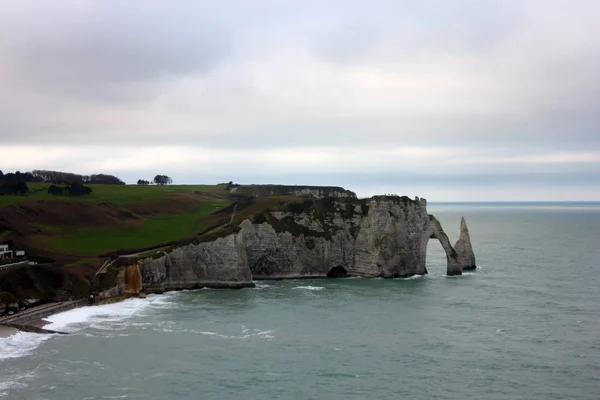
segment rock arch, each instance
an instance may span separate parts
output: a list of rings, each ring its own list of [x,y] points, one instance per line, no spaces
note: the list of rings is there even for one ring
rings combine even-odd
[[[461,232],[460,237],[455,246],[452,246],[448,237],[444,231],[439,221],[433,215],[429,215],[432,230],[430,238],[439,240],[446,254],[447,262],[447,275],[452,276],[461,275],[463,270],[476,269],[475,258],[473,252],[468,229],[464,216],[461,220]]]

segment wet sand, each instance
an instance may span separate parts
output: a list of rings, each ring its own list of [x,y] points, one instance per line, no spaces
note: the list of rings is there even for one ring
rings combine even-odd
[[[20,331],[19,329],[8,326],[0,325],[0,338],[5,338],[10,336]],[[50,322],[43,319],[41,319],[37,320],[31,321],[26,324],[26,326],[29,326],[37,328],[43,328]]]
[[[39,328],[44,328],[47,324],[51,323],[50,322],[43,319],[41,319],[37,320],[31,321],[26,324],[27,325]]]
[[[0,325],[0,338],[5,338],[10,336],[20,331],[17,330],[17,329],[10,327]]]

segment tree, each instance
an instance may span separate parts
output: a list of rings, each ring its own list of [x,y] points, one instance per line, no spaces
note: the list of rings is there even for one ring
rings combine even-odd
[[[78,182],[74,182],[70,185],[66,187],[67,193],[68,191],[69,196],[77,196],[90,194],[93,190],[89,187],[84,186],[82,183]]]
[[[164,175],[156,175],[154,178],[153,182],[158,185],[165,185],[170,184],[173,182],[171,177]]]
[[[137,184],[140,185],[148,185],[151,183],[148,180],[138,179]]]
[[[63,195],[64,191],[64,188],[60,186],[55,185],[51,185],[48,189],[48,194],[55,196],[62,195]]]
[[[92,174],[89,178],[89,183],[94,184],[109,184],[124,185],[125,183],[121,180],[115,176],[111,175],[103,174]]]
[[[96,184],[113,184],[124,185],[125,183],[121,180],[113,175],[103,174],[82,175],[66,172],[43,170],[33,170],[31,173],[21,174],[26,176],[26,181],[45,182],[59,184],[70,184],[74,182]]]
[[[229,191],[233,188],[235,188],[240,186],[242,185],[232,182],[234,181],[229,181],[226,185],[225,190]]]
[[[25,195],[30,191],[26,183],[22,181],[9,180],[0,185],[0,194],[11,195]]]

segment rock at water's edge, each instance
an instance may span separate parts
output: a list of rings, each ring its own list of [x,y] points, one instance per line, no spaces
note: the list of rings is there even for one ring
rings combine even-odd
[[[462,270],[471,270],[476,269],[476,263],[475,256],[473,251],[468,228],[464,217],[462,217],[461,220],[460,236],[454,247],[458,257],[458,259],[462,266]]]

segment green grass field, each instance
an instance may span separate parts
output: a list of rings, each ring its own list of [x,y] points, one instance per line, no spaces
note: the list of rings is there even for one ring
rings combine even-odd
[[[111,185],[85,185],[92,188],[92,194],[77,197],[61,196],[52,196],[47,193],[47,189],[50,185],[46,183],[27,183],[31,193],[26,196],[0,196],[0,207],[31,201],[45,201],[62,200],[97,203],[110,203],[125,207],[151,203],[155,201],[167,200],[172,197],[183,194],[192,194],[205,193],[207,197],[198,197],[197,204],[187,204],[184,211],[166,211],[170,208],[165,206],[165,212],[153,215],[129,225],[110,228],[95,226],[78,226],[55,224],[49,226],[30,221],[30,225],[39,229],[46,234],[31,237],[29,244],[39,249],[76,256],[94,256],[107,252],[119,250],[139,249],[192,237],[207,228],[205,221],[208,215],[230,204],[225,198],[228,193],[223,185],[169,185],[165,186]],[[0,243],[10,234],[8,230],[0,230]]]
[[[138,249],[190,237],[205,229],[204,220],[209,214],[229,204],[228,201],[213,200],[202,204],[197,209],[184,213],[153,216],[144,221],[143,225],[136,227],[132,226],[127,228],[111,229],[88,227],[53,227],[61,232],[49,242],[49,246],[53,249],[76,255],[97,255],[105,252],[128,249]]]
[[[151,185],[147,186],[131,185],[85,185],[92,188],[92,193],[88,195],[75,197],[61,196],[50,196],[45,189],[51,185],[47,183],[27,183],[31,193],[25,196],[0,196],[0,207],[25,201],[48,200],[70,200],[96,202],[97,203],[108,202],[121,205],[129,205],[143,202],[168,198],[174,194],[187,193],[202,192],[214,194],[227,193],[224,185],[171,185],[165,186]]]

